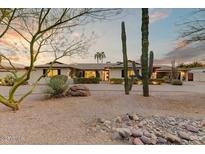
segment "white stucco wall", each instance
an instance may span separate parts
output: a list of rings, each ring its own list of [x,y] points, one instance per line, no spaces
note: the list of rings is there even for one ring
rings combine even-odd
[[[32,72],[31,77],[29,81],[29,85],[30,84],[36,83],[35,82],[43,73],[43,69],[42,68],[38,68]],[[70,69],[66,68],[61,68],[61,75],[67,75],[70,80],[69,71],[70,73]],[[40,84],[45,84],[51,79],[47,77],[43,78],[42,78],[39,83]]]
[[[117,68],[113,69],[115,68],[109,70],[110,74],[110,78],[122,78],[122,69],[118,68],[116,69]],[[141,74],[141,69],[139,69],[139,74]]]
[[[193,73],[193,81],[205,81],[205,69],[198,69],[194,70],[191,70],[188,72]]]
[[[121,72],[123,71],[120,69],[110,69],[110,79],[113,78],[122,78]]]
[[[7,72],[0,72],[0,79],[4,78],[5,77],[9,74],[13,75],[11,74],[13,73]],[[18,70],[17,75],[18,76],[23,75],[24,72],[25,74],[25,70]]]

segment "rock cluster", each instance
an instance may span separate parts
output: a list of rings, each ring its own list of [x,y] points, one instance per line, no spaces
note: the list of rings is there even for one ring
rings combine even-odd
[[[86,86],[82,85],[77,85],[70,87],[70,88],[67,93],[66,95],[68,96],[81,97],[90,96],[91,95],[90,91]]]
[[[174,117],[169,117],[171,116],[165,117],[157,116],[157,115],[149,117],[143,117],[137,114],[131,113],[133,114],[126,114],[121,116],[115,117],[117,118],[111,120],[107,120],[99,118],[96,123],[97,128],[96,131],[101,130],[108,132],[111,136],[112,140],[117,140],[125,142],[129,144],[139,145],[146,144],[150,145],[159,144],[185,144],[183,145],[192,144],[205,144],[205,129],[204,120],[193,120],[184,118]]]

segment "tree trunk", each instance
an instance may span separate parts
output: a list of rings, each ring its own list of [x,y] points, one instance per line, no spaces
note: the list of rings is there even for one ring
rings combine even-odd
[[[19,109],[19,103],[17,102],[15,102],[11,100],[10,101],[2,98],[0,96],[0,102],[6,106],[10,108],[14,111],[20,110]]]
[[[143,86],[143,96],[145,96],[145,97],[149,96],[149,82],[148,65],[148,50],[149,42],[148,38],[149,32],[149,21],[148,8],[142,8],[142,24],[141,28],[142,36],[142,55],[141,59],[142,67],[142,72],[143,80],[142,78]]]

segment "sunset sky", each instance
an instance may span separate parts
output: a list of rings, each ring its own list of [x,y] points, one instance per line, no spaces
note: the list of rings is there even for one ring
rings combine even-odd
[[[149,34],[149,41],[150,43],[149,50],[153,50],[155,55],[155,63],[162,64],[170,64],[171,59],[176,59],[177,63],[186,62],[200,60],[205,59],[205,46],[202,44],[193,47],[185,44],[178,39],[180,28],[177,24],[180,23],[190,17],[194,10],[195,9],[149,9],[150,17]],[[127,38],[128,58],[132,60],[139,60],[141,53],[141,9],[127,9],[126,16],[114,20],[100,21],[88,24],[81,28],[88,34],[94,32],[96,36],[96,40],[93,41],[91,46],[87,55],[83,57],[66,57],[59,61],[66,63],[92,62],[96,62],[94,55],[97,51],[101,52],[105,52],[107,57],[104,61],[116,62],[117,61],[122,61],[121,36],[121,21],[125,21],[126,26]],[[28,64],[28,59],[23,55],[14,55],[20,57],[14,61],[22,64]],[[49,62],[51,60],[49,58],[44,56],[39,59],[38,64],[43,63]],[[0,46],[2,47],[8,44],[7,40],[0,40]],[[14,37],[10,37],[9,41],[16,40],[15,36],[11,35]],[[79,35],[80,31],[75,31],[73,35]]]

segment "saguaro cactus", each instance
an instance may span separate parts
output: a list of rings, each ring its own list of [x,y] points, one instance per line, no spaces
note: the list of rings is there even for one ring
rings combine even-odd
[[[142,52],[141,61],[142,69],[142,73],[143,79],[142,77],[143,87],[143,96],[147,97],[148,95],[149,97],[149,78],[148,61],[148,56],[149,38],[148,40],[149,32],[149,17],[148,8],[142,8],[142,24],[141,28],[142,38]]]
[[[153,65],[154,55],[153,51],[150,51],[149,58],[148,74],[148,76],[149,80],[150,79],[153,71]],[[136,77],[141,80],[143,80],[143,75],[140,75],[136,67],[135,61],[132,61],[132,65],[134,72],[135,75],[133,76]],[[141,62],[142,64],[142,59]]]
[[[127,53],[126,38],[125,24],[123,21],[121,24],[121,32],[122,48],[123,57],[124,71],[124,82],[125,94],[128,95],[130,90],[129,84],[128,73],[128,64]]]
[[[143,82],[143,96],[147,97],[148,95],[149,97],[149,80],[151,77],[153,69],[153,63],[154,55],[153,51],[150,51],[149,60],[148,62],[148,55],[149,39],[148,41],[149,32],[148,27],[149,29],[149,19],[148,10],[147,8],[143,8],[142,11],[142,24],[141,28],[142,36],[142,54],[141,59],[142,71],[142,75],[140,75],[136,67],[135,61],[132,62],[132,64],[135,75],[132,76],[130,80],[128,77],[128,63],[127,54],[126,39],[125,24],[123,21],[121,25],[122,32],[121,36],[122,42],[123,62],[124,66],[124,77],[125,85],[124,83],[125,89],[125,94],[129,94],[129,92],[132,88],[133,80],[134,82],[134,77],[138,77],[137,78],[142,80]]]

